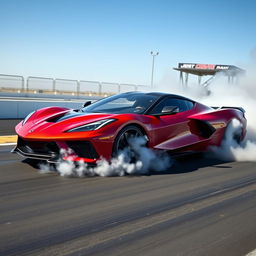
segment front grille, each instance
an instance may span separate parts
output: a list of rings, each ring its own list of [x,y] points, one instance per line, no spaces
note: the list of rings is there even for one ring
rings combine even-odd
[[[23,139],[19,137],[18,139],[17,148],[21,150],[22,152],[30,154],[37,154],[54,155],[59,154],[59,148],[55,142],[51,142],[33,141],[28,141]]]
[[[60,149],[56,143],[54,142],[32,141],[25,140],[19,136],[17,146],[15,150],[17,152],[23,155],[24,156],[34,158],[43,159],[48,160],[46,159],[58,158],[60,154]],[[71,148],[78,157],[93,159],[97,159],[100,157],[99,156],[93,146],[89,141],[67,141],[66,144],[67,144],[69,148]]]
[[[96,151],[91,142],[87,141],[68,141],[66,142],[68,146],[69,147],[75,152],[77,156],[85,158],[94,159],[100,158]]]

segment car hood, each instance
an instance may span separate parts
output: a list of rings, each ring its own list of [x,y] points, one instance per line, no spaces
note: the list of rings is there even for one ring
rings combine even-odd
[[[64,109],[60,109],[55,111],[47,109],[45,110],[40,110],[33,115],[31,117],[23,126],[21,121],[16,127],[16,131],[20,136],[30,138],[42,138],[46,139],[47,136],[54,137],[65,137],[66,131],[83,125],[101,120],[106,119],[114,118],[118,116],[117,114],[95,113],[89,113],[72,110]]]

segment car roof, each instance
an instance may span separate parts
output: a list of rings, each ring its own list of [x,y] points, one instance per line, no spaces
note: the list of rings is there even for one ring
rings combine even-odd
[[[172,97],[176,97],[181,99],[188,100],[194,102],[196,101],[193,100],[180,95],[173,94],[161,92],[147,92],[135,91],[131,91],[133,92],[128,92],[123,94],[129,94],[138,93],[146,95],[158,96],[160,98],[171,96]]]

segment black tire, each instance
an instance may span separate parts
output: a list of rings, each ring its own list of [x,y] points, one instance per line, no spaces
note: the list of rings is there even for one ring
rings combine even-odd
[[[129,125],[125,127],[118,133],[118,134],[115,139],[114,145],[113,147],[113,151],[112,155],[115,157],[122,151],[126,149],[132,151],[132,149],[129,144],[128,140],[130,139],[128,138],[139,137],[143,137],[144,135],[143,131],[138,127],[134,125]],[[134,162],[134,159],[133,160]]]
[[[243,139],[241,138],[243,138],[242,135],[242,131],[240,131],[233,134],[233,138],[239,145],[241,143]]]
[[[228,130],[232,124],[232,121],[235,120],[239,121],[236,119],[232,119],[227,126],[226,131],[225,129],[225,134],[224,139],[228,139],[227,136],[231,136],[231,139],[235,141],[238,145],[239,144],[242,142],[243,138],[243,132],[242,125],[236,129],[232,131],[232,134],[228,134]]]

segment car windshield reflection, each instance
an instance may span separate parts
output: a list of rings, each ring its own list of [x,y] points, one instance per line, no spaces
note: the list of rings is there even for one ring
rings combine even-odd
[[[159,97],[160,96],[150,94],[146,94],[137,92],[135,93],[126,93],[112,96],[98,101],[86,107],[82,108],[83,113],[84,112],[95,113],[114,113],[112,114],[130,113],[143,114]]]

